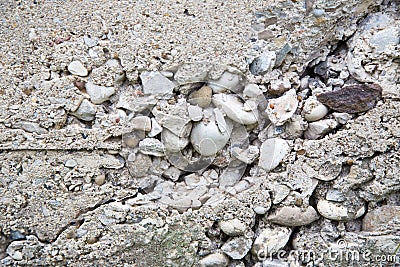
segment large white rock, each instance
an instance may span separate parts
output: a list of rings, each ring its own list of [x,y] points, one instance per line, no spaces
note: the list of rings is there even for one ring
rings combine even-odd
[[[195,150],[204,156],[210,156],[214,155],[226,145],[229,139],[232,129],[233,128],[229,127],[226,132],[222,133],[219,129],[215,121],[213,120],[207,123],[205,122],[200,122],[195,125],[192,130],[190,139],[193,146]]]
[[[286,140],[279,138],[272,138],[267,140],[261,145],[260,152],[260,156],[258,166],[269,172],[278,166],[282,160],[290,152],[290,148]]]
[[[296,110],[298,106],[298,101],[295,89],[291,89],[279,98],[271,99],[268,101],[268,105],[266,111],[269,118],[272,123],[278,126],[282,125],[292,117]]]
[[[114,87],[108,87],[96,85],[91,82],[87,82],[86,85],[86,90],[90,97],[91,102],[95,104],[100,104],[108,100],[115,92],[115,91]]]
[[[345,202],[339,203],[326,200],[320,200],[317,204],[317,209],[320,214],[324,217],[333,220],[340,221],[344,221],[353,220],[360,217],[364,214],[366,210],[364,205],[361,205],[353,211],[350,211],[348,207],[345,204]]]
[[[80,61],[72,61],[68,66],[68,70],[71,74],[84,77],[88,75],[88,71],[83,65]]]
[[[157,95],[167,95],[172,93],[174,88],[175,88],[175,84],[159,72],[143,72],[140,76],[142,82],[143,90],[144,94]]]
[[[229,118],[236,122],[241,124],[248,125],[255,124],[258,120],[258,112],[257,108],[248,111],[248,107],[244,107],[244,103],[242,103],[236,95],[230,94],[214,94],[212,100],[213,104],[222,109],[226,114]]]

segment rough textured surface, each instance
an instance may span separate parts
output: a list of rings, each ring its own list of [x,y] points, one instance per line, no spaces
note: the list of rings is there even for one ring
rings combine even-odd
[[[400,148],[400,15],[398,1],[324,0],[288,1],[47,1],[3,1],[0,7],[0,266],[228,266],[232,267],[289,266],[389,266],[399,264]],[[272,140],[279,140],[280,144],[266,145]]]
[[[382,93],[382,89],[379,85],[375,84],[362,84],[358,85],[352,85],[346,86],[336,91],[323,93],[318,95],[317,97],[319,101],[335,111],[347,113],[354,113],[366,111],[372,109],[381,98]]]

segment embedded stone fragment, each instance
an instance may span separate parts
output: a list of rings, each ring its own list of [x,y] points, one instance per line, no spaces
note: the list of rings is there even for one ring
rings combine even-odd
[[[199,122],[193,127],[190,139],[193,146],[195,150],[204,156],[211,156],[215,154],[224,147],[227,143],[230,137],[231,129],[228,129],[223,133],[220,131],[215,121],[211,121],[207,123]]]
[[[246,236],[234,237],[229,239],[221,248],[222,251],[227,254],[230,258],[235,259],[241,259],[245,257],[251,248],[252,246],[252,235],[248,237]]]
[[[159,157],[164,156],[165,152],[165,147],[158,139],[152,138],[145,138],[145,139],[139,142],[139,149],[143,154],[156,156]]]
[[[202,267],[224,267],[228,266],[229,262],[229,261],[228,257],[221,253],[215,253],[207,256],[199,261],[199,266]]]
[[[68,70],[71,74],[84,77],[88,75],[88,71],[83,65],[80,61],[72,61],[68,66]]]
[[[272,123],[278,126],[282,125],[292,117],[296,110],[298,105],[298,101],[295,89],[291,89],[279,98],[271,99],[268,101],[268,105],[266,111],[268,117]]]
[[[320,200],[317,205],[318,212],[324,217],[328,219],[339,221],[346,221],[355,219],[360,217],[364,214],[366,210],[364,204],[362,203],[359,205],[351,205],[348,207],[345,202],[339,203],[326,200]]]
[[[91,82],[87,82],[85,88],[86,86],[86,90],[90,97],[91,101],[95,104],[100,104],[108,100],[115,92],[115,91],[114,87],[108,87],[96,85]]]
[[[279,227],[273,228],[269,227],[262,230],[258,236],[255,240],[252,247],[252,254],[259,258],[263,258],[271,256],[276,253],[286,245],[289,240],[292,230],[287,227]]]
[[[267,140],[261,145],[260,152],[260,156],[258,166],[262,167],[265,170],[269,172],[277,167],[285,156],[289,153],[290,149],[290,148],[286,140],[278,138],[272,138]]]
[[[253,60],[249,67],[250,71],[253,75],[262,75],[269,71],[273,68],[275,64],[276,56],[275,52],[271,51],[268,51]]]
[[[227,91],[238,92],[241,88],[242,90],[241,80],[242,82],[242,77],[238,74],[225,71],[218,80],[211,80],[208,82],[208,86],[212,89],[214,93],[221,93]]]
[[[338,125],[337,121],[333,119],[325,119],[327,120],[322,120],[310,123],[307,129],[304,133],[304,137],[307,139],[314,140],[322,137],[337,127]]]
[[[209,106],[211,102],[212,90],[209,86],[204,86],[202,87],[196,91],[195,91],[189,95],[188,102],[193,105],[197,105],[202,108],[205,108]]]
[[[78,118],[85,121],[90,121],[94,120],[96,112],[96,108],[95,107],[91,102],[86,99],[84,99],[77,110],[73,113],[72,114]]]
[[[315,210],[311,205],[306,208],[296,207],[285,206],[278,209],[272,214],[267,217],[267,220],[273,223],[286,226],[300,226],[309,224],[313,222],[319,218],[319,216]]]
[[[248,125],[255,124],[258,120],[258,110],[256,109],[246,111],[245,105],[240,101],[236,95],[230,94],[214,94],[212,100],[217,107],[221,107],[222,109],[230,119],[241,124]]]
[[[382,95],[382,88],[377,84],[357,84],[345,86],[338,90],[319,94],[317,98],[320,102],[326,105],[332,109],[339,112],[350,113],[355,113],[367,111],[375,107],[376,103],[381,99]]]
[[[388,229],[400,229],[400,206],[394,206],[384,205],[386,206],[379,207],[373,210],[368,212],[363,219],[363,231],[376,232],[381,231],[385,231]]]
[[[165,95],[172,94],[174,87],[175,89],[175,84],[159,72],[143,72],[140,76],[142,82],[143,90],[144,94],[149,95]]]

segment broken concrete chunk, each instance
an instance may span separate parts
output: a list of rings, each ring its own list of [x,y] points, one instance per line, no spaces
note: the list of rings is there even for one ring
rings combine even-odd
[[[289,152],[290,148],[286,140],[278,138],[267,139],[261,146],[260,151],[260,156],[258,165],[266,171],[268,172],[276,168],[284,158]]]
[[[144,94],[149,95],[167,95],[172,94],[174,87],[175,89],[175,84],[159,72],[143,72],[140,76],[142,82],[143,90]]]
[[[375,107],[376,103],[381,99],[382,95],[382,88],[377,84],[357,84],[345,86],[338,90],[319,94],[317,98],[320,102],[326,105],[332,109],[339,112],[350,113],[355,113],[367,111]]]
[[[193,121],[200,121],[203,117],[203,115],[202,108],[198,106],[194,106],[190,105],[188,107],[188,112],[189,118]]]

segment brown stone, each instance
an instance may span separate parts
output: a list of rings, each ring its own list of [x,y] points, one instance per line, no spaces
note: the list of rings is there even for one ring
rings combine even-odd
[[[338,112],[353,113],[363,112],[371,109],[376,106],[377,101],[381,99],[382,95],[382,88],[377,84],[357,84],[345,86],[338,90],[330,92],[322,93],[317,96],[318,101],[319,101],[330,108]]]
[[[373,210],[368,212],[365,216],[363,220],[363,228],[362,226],[363,231],[374,232],[400,229],[400,206],[390,206],[386,205]]]
[[[209,86],[203,86],[198,90],[190,94],[188,102],[193,105],[197,105],[200,107],[204,108],[209,106],[211,102],[212,90]]]

